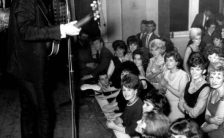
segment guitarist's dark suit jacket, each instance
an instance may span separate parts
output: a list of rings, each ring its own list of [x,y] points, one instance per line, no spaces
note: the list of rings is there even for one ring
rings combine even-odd
[[[44,74],[44,70],[46,66],[46,62],[48,57],[47,48],[47,42],[50,42],[52,40],[61,40],[60,27],[56,26],[49,27],[47,22],[43,14],[41,13],[40,8],[41,8],[47,17],[49,15],[48,11],[44,4],[41,0],[14,0],[14,3],[12,4],[10,20],[9,27],[9,40],[11,60],[10,72],[11,72],[19,78],[28,80],[33,81],[42,81]]]
[[[50,99],[47,98],[47,94],[49,94],[48,87],[46,83],[47,79],[46,75],[47,75],[48,56],[47,49],[47,42],[50,42],[52,40],[61,40],[60,26],[49,26],[46,17],[50,19],[48,11],[44,3],[40,0],[13,0],[11,6],[9,26],[9,52],[10,58],[8,71],[14,75],[19,81],[20,86],[21,116],[21,132],[22,138],[52,138],[53,132],[51,120],[49,120],[53,118],[51,114]],[[43,12],[42,14],[41,9]]]

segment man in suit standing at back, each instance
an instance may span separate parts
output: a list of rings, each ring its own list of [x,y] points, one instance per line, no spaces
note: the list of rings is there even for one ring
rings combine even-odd
[[[143,40],[142,42],[142,46],[148,48],[150,42],[154,39],[158,38],[158,37],[155,33],[156,27],[156,23],[152,20],[148,21],[147,20],[146,27],[146,31],[143,36],[142,40]]]
[[[149,59],[151,57],[149,45],[151,41],[157,38],[159,38],[155,33],[154,31],[156,30],[156,24],[153,20],[149,20],[148,22],[147,20],[146,27],[146,31],[143,36],[142,39],[142,43],[141,41],[142,45],[141,50],[142,50],[146,59]]]
[[[208,20],[212,18],[213,15],[212,14],[211,10],[207,7],[205,8],[204,9],[202,13],[198,13],[195,17],[193,22],[191,26],[192,27],[198,27],[202,29],[204,32],[205,28],[205,24]]]
[[[137,38],[138,38],[140,43],[140,48],[142,45],[142,41],[143,37],[146,33],[146,29],[148,21],[146,20],[142,20],[140,26],[140,32],[136,34]]]

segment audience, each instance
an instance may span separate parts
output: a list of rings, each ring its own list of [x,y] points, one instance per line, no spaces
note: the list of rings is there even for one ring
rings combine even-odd
[[[207,99],[210,91],[210,89],[209,85],[205,79],[204,75],[206,71],[206,62],[203,56],[199,53],[195,53],[191,55],[191,56],[188,63],[190,68],[190,76],[191,78],[189,82],[187,83],[184,94],[183,95],[180,99],[179,106],[183,113],[184,111],[185,115],[185,118],[189,118],[194,120],[199,125],[201,125],[204,121],[205,111]]]
[[[216,31],[218,33],[222,32],[221,31],[221,29],[224,24],[224,17],[222,13],[219,13],[215,15],[215,20],[217,24]]]
[[[141,20],[141,32],[136,35],[130,35],[127,40],[127,46],[123,40],[115,40],[112,44],[114,51],[114,57],[111,53],[104,45],[102,38],[98,37],[94,39],[91,44],[93,58],[95,58],[94,62],[87,63],[86,67],[90,69],[90,73],[82,77],[82,80],[97,79],[97,84],[85,84],[81,86],[81,90],[93,89],[96,98],[109,102],[101,107],[107,118],[106,126],[115,132],[116,137],[151,138],[200,138],[208,136],[208,138],[220,138],[224,136],[223,126],[224,118],[224,86],[224,48],[223,41],[224,37],[223,20],[223,16],[217,16],[216,21],[211,19],[211,11],[206,8],[199,22],[199,15],[197,15],[189,32],[190,39],[185,52],[183,61],[177,49],[170,39],[160,38],[154,33],[156,26],[154,21]],[[117,132],[124,135],[116,135]]]
[[[169,120],[166,115],[163,114],[159,112],[153,111],[149,112],[145,112],[143,115],[142,119],[137,122],[138,125],[137,126],[135,130],[139,133],[145,138],[168,138],[168,132],[170,123]]]
[[[145,78],[146,74],[145,72],[147,63],[144,63],[145,59],[144,61],[145,58],[142,51],[139,49],[137,51],[136,49],[133,53],[133,61],[138,68],[140,73],[140,77],[143,78]]]
[[[168,100],[164,94],[163,94],[159,91],[155,89],[155,90],[150,93],[145,97],[143,107],[143,113],[152,111],[154,110],[160,113],[162,113],[167,116],[170,114],[170,105]]]
[[[202,125],[201,127],[204,132],[207,133],[209,138],[223,138],[224,134],[224,124],[223,126],[224,120],[224,77],[224,69],[223,64],[212,69],[209,73],[209,82],[212,89],[209,96],[206,110],[205,117],[205,121]]]
[[[109,65],[107,73],[109,78],[112,83],[112,85],[116,87],[116,88],[120,88],[120,81],[117,81],[120,79],[120,75],[119,72],[120,74],[121,63],[125,61],[125,56],[127,52],[127,48],[125,42],[122,40],[117,40],[112,43],[113,50],[114,48],[115,53],[113,57],[110,62],[110,65]]]
[[[200,128],[197,123],[189,119],[181,118],[178,119],[172,123],[169,129],[170,137],[171,138],[203,138],[203,135],[200,129]]]
[[[203,32],[205,29],[205,25],[206,21],[213,18],[213,14],[210,9],[209,7],[205,7],[203,10],[203,12],[199,13],[196,15],[192,24],[191,27],[197,27],[202,29]]]
[[[159,89],[161,88],[159,84],[159,79],[161,76],[164,69],[165,62],[164,61],[164,54],[166,49],[165,44],[165,42],[159,39],[155,39],[150,42],[149,47],[150,51],[153,56],[154,57],[150,58],[146,72],[146,77],[149,81],[155,88]]]
[[[113,112],[113,111],[117,113],[123,113],[125,109],[127,102],[124,98],[122,93],[122,89],[117,92],[119,93],[114,94],[116,97],[113,101],[103,107],[103,110],[109,112]],[[121,64],[121,72],[119,73],[120,79],[116,81],[121,82],[121,80],[125,75],[129,74],[133,74],[137,76],[139,76],[139,71],[137,67],[134,63],[130,61],[126,61]],[[102,97],[104,99],[108,99],[113,97],[110,96],[106,96]]]
[[[212,19],[208,20],[205,24],[205,31],[202,37],[202,41],[205,42],[206,45],[210,43],[212,43],[212,36],[214,33],[216,29],[217,23],[213,20]]]
[[[201,40],[202,34],[202,30],[199,28],[191,28],[189,32],[190,41],[189,42],[185,51],[184,60],[183,66],[185,71],[189,74],[190,74],[189,67],[187,63],[189,58],[191,54],[195,52],[199,52],[203,53],[204,47],[207,45],[202,41]]]
[[[127,104],[123,113],[121,117],[114,118],[116,119],[107,121],[107,127],[113,130],[118,131],[122,133],[127,134],[132,137],[140,135],[135,131],[136,125],[137,127],[137,122],[142,116],[142,107],[143,103],[142,101],[138,96],[138,90],[140,86],[140,81],[138,78],[138,76],[132,74],[128,74],[124,76],[121,81],[122,91],[124,97],[127,102]]]
[[[81,30],[79,35],[77,36],[77,40],[75,44],[75,47],[72,47],[72,51],[75,55],[77,52],[78,56],[78,63],[80,72],[80,76],[83,76],[89,74],[92,70],[92,69],[86,66],[86,64],[92,62],[93,59],[91,53],[91,49],[89,40],[89,38],[90,40],[89,35],[85,28]]]
[[[216,66],[220,65],[221,62],[219,62],[223,60],[223,58],[222,51],[220,47],[216,47],[212,46],[214,47],[208,47],[206,50],[207,60],[208,58],[209,64],[207,70],[207,71],[209,74],[211,69],[216,67]]]
[[[128,51],[126,55],[125,54],[125,59],[131,61],[133,61],[133,52],[137,49],[141,48],[140,47],[139,38],[138,40],[137,36],[133,35],[131,37],[130,35],[127,39],[127,43]]]
[[[156,30],[156,25],[154,21],[152,20],[148,21],[147,20],[146,28],[146,32],[143,34],[145,34],[142,39],[142,45],[140,49],[144,52],[144,54],[147,59],[151,58],[152,54],[151,56],[149,45],[152,40],[157,39],[158,39],[158,37],[155,33],[154,31]]]
[[[95,62],[91,62],[86,64],[86,67],[90,68],[92,71],[88,74],[82,77],[81,80],[86,81],[84,80],[92,79],[96,79],[99,73],[102,72],[106,71],[108,69],[110,62],[110,61],[112,58],[112,54],[109,49],[108,49],[105,47],[103,39],[100,37],[95,37],[97,38],[93,38],[91,44],[92,49],[94,49],[96,51],[95,56]]]
[[[165,95],[167,98],[170,104],[171,108],[171,113],[169,114],[169,118],[171,122],[172,122],[179,118],[183,118],[184,116],[184,115],[180,110],[178,107],[178,105],[180,98],[183,94],[187,83],[189,81],[189,77],[187,73],[181,69],[180,70],[181,62],[182,60],[180,55],[177,51],[173,51],[173,52],[166,53],[165,58],[164,57],[165,61],[167,70],[164,71],[163,76],[160,80],[160,84],[166,91],[165,90]]]
[[[142,40],[143,38],[146,34],[146,29],[148,22],[147,20],[142,20],[140,26],[140,32],[136,34],[137,39],[138,38],[140,45],[141,48],[142,46]]]
[[[172,41],[169,39],[164,37],[160,37],[161,40],[165,42],[165,46],[166,48],[165,52],[168,53],[166,52],[177,51],[177,49],[174,45]]]
[[[152,20],[148,21],[147,21],[145,34],[142,39],[142,47],[148,48],[150,42],[155,39],[159,37],[153,32],[156,30],[156,23]]]
[[[222,25],[221,30],[222,42],[224,39],[224,25],[223,27]]]
[[[222,55],[220,56],[224,56],[224,45],[222,39],[221,33],[215,33],[212,37],[212,42],[213,42],[210,46],[211,48],[214,44],[215,47],[217,47],[221,48],[221,51]]]
[[[212,41],[214,45],[215,46],[219,47],[223,49],[224,49],[224,47],[222,39],[221,33],[215,33],[212,37]]]

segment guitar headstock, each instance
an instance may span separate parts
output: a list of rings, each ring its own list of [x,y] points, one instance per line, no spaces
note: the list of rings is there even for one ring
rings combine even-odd
[[[101,2],[99,0],[95,0],[89,5],[92,7],[93,15],[94,20],[96,21],[100,19],[100,8]]]

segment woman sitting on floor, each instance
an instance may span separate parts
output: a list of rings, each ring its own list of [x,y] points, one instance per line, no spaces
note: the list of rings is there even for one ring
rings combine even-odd
[[[170,105],[168,100],[164,94],[161,94],[164,92],[161,92],[155,89],[151,94],[147,93],[149,94],[145,97],[143,107],[143,113],[147,112],[151,112],[152,110],[156,110],[158,112],[165,114],[167,116],[169,116],[171,109],[170,110]]]
[[[202,125],[201,127],[204,132],[207,133],[209,138],[223,138],[224,134],[224,91],[224,69],[223,64],[221,65],[216,67],[210,70],[209,77],[209,82],[212,89],[212,91],[211,91],[207,102],[207,106],[205,116],[205,121]]]
[[[137,36],[133,35],[131,37],[130,35],[127,39],[127,43],[128,51],[126,55],[125,56],[126,61],[133,61],[133,52],[137,49],[139,49],[140,45],[139,47],[140,43],[139,45],[139,38],[138,40]]]
[[[188,74],[184,71],[181,68],[181,62],[182,60],[180,54],[176,51],[171,51],[173,52],[166,53],[165,58],[166,66],[167,70],[165,72],[164,70],[163,76],[159,82],[163,89],[165,89],[165,95],[167,98],[170,104],[171,108],[171,113],[169,114],[169,118],[171,122],[172,122],[179,118],[183,118],[184,116],[184,115],[180,110],[178,107],[178,105],[180,98],[183,94],[187,83],[189,80]]]
[[[107,74],[109,78],[112,83],[113,86],[117,88],[120,88],[120,76],[119,76],[121,65],[125,60],[125,56],[127,52],[127,47],[124,41],[122,40],[115,40],[112,45],[113,48],[115,52],[113,57],[111,61],[110,62],[107,72]]]
[[[117,132],[127,134],[132,137],[139,136],[139,134],[135,131],[136,125],[137,127],[137,122],[142,116],[142,107],[143,103],[141,99],[138,96],[138,90],[141,84],[139,79],[138,76],[132,74],[128,74],[124,76],[121,81],[122,89],[122,93],[124,97],[127,102],[127,104],[123,113],[121,117],[116,117],[116,118],[112,120],[108,120],[107,125],[107,127]]]
[[[207,99],[210,91],[210,89],[209,85],[205,79],[204,73],[206,72],[206,62],[203,56],[199,53],[193,53],[189,59],[190,75],[191,79],[190,82],[187,83],[184,94],[183,95],[180,99],[179,106],[183,113],[184,112],[185,113],[185,117],[193,119],[194,121],[200,125],[204,122],[205,111]]]

